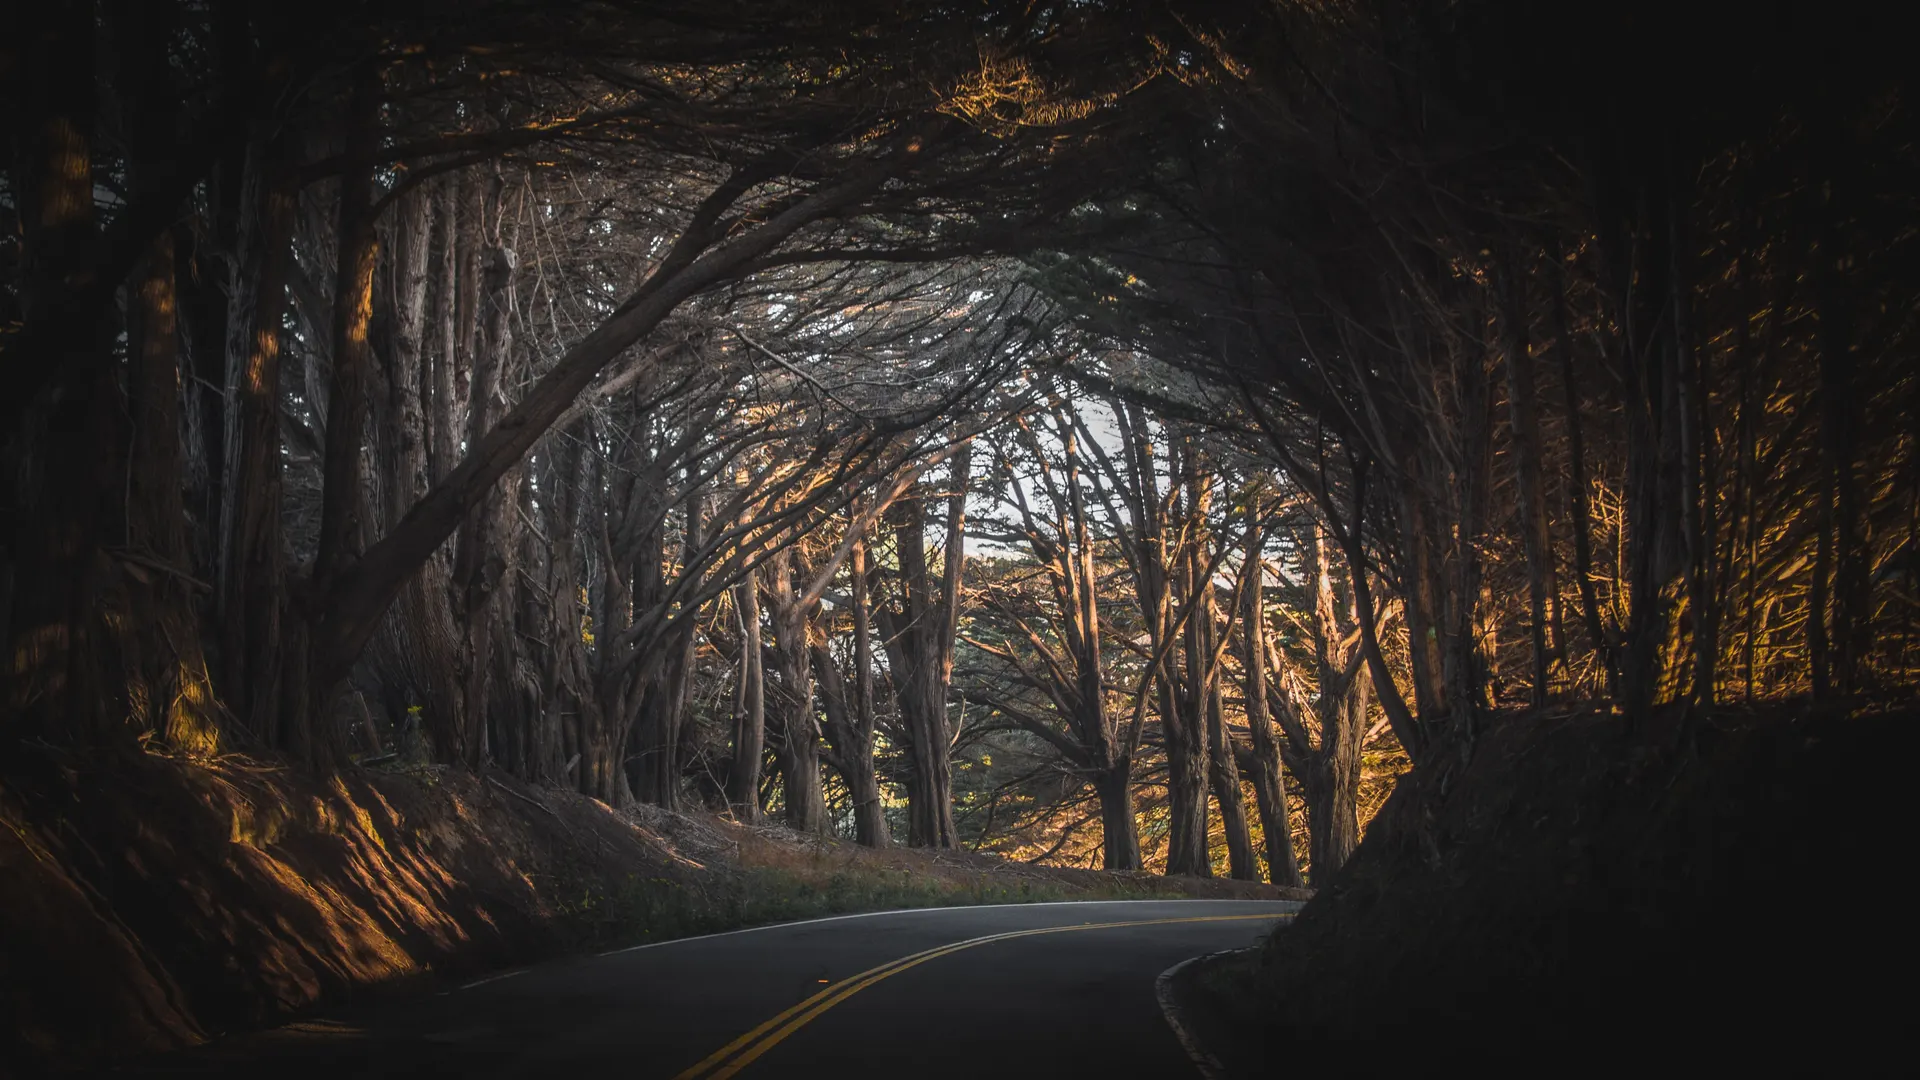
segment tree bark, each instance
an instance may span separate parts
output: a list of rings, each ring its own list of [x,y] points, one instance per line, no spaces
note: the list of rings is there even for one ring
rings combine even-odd
[[[1220,679],[1216,677],[1208,694],[1207,719],[1209,750],[1209,781],[1219,808],[1229,856],[1229,874],[1234,880],[1258,881],[1258,872],[1236,759],[1224,715],[1224,692]]]
[[[1535,374],[1528,331],[1523,271],[1517,258],[1509,252],[1502,265],[1503,301],[1502,307],[1503,349],[1506,370],[1521,532],[1528,573],[1529,603],[1529,640],[1531,664],[1530,704],[1537,708],[1546,705],[1550,652],[1548,636],[1548,604],[1558,592],[1545,496]]]
[[[644,725],[645,737],[641,750],[641,782],[635,793],[639,799],[671,809],[679,807],[682,760],[679,752],[691,697],[698,644],[696,620],[684,617],[676,629],[669,633],[664,647],[668,660],[657,684],[649,690],[649,714]],[[683,562],[690,565],[703,544],[702,497],[696,492],[684,501]]]
[[[1844,241],[1842,216],[1849,212],[1844,181],[1834,181],[1821,218],[1828,223],[1821,233],[1812,276],[1818,323],[1819,380],[1815,395],[1820,445],[1821,481],[1816,499],[1817,544],[1813,596],[1808,626],[1815,697],[1851,697],[1859,688],[1860,668],[1868,648],[1871,555],[1858,478],[1857,445],[1860,406],[1855,377],[1854,319],[1841,276],[1851,255]]]
[[[460,725],[460,754],[470,768],[478,768],[486,753],[486,739],[498,627],[505,606],[499,592],[510,583],[508,559],[512,550],[508,526],[512,520],[506,495],[510,482],[511,467],[470,512],[459,532],[453,567],[453,585],[460,590],[462,615],[467,631],[464,712]],[[488,252],[482,289],[483,327],[475,355],[469,403],[469,445],[478,444],[504,409],[504,384],[509,371],[512,341],[508,318],[514,263],[512,251],[497,245]]]
[[[332,367],[325,399],[326,431],[320,525],[312,578],[323,582],[354,561],[365,544],[367,500],[364,477],[364,449],[370,406],[372,287],[381,248],[373,207],[373,158],[376,146],[381,74],[369,65],[355,74],[346,112],[348,165],[340,177],[335,233],[338,247],[331,320]],[[324,652],[325,637],[308,624],[301,632],[309,647],[322,646],[322,651],[301,657],[307,668],[302,679],[312,692],[299,700],[304,705],[288,719],[298,727],[295,742],[305,763],[316,769],[330,768],[345,750],[333,708],[345,686],[347,666]],[[297,595],[293,612],[310,625],[323,618],[325,600],[312,590]]]
[[[1609,695],[1617,693],[1619,666],[1612,637],[1602,620],[1592,571],[1591,526],[1580,394],[1572,352],[1573,339],[1563,280],[1556,280],[1553,291],[1556,344],[1562,382],[1568,445],[1568,493],[1574,549],[1574,571],[1582,607],[1583,620],[1593,649],[1600,655],[1606,672]]]
[[[927,492],[925,483],[890,507],[888,515],[899,567],[898,609],[875,608],[882,622],[898,705],[908,732],[911,779],[908,789],[910,845],[947,848],[958,846],[951,796],[951,748],[954,736],[947,714],[965,558],[965,498],[971,472],[971,446],[965,444],[950,459],[945,559],[936,583],[925,546]]]
[[[849,555],[855,642],[854,657],[855,679],[854,714],[855,733],[858,740],[854,752],[859,757],[854,772],[865,775],[859,784],[849,780],[853,792],[857,843],[881,849],[889,845],[890,837],[873,763],[873,748],[876,725],[871,634],[871,602],[868,589],[867,542],[864,537],[857,539]]]
[[[1299,888],[1304,885],[1292,838],[1292,825],[1279,745],[1275,738],[1268,706],[1268,685],[1263,553],[1266,531],[1258,523],[1249,529],[1245,558],[1242,627],[1245,708],[1250,735],[1250,759],[1257,811],[1260,817],[1270,881],[1277,885]]]
[[[1631,725],[1643,725],[1650,715],[1661,684],[1663,652],[1673,612],[1667,588],[1679,571],[1681,508],[1677,480],[1675,356],[1671,318],[1662,318],[1659,309],[1669,303],[1668,204],[1663,186],[1648,192],[1644,183],[1636,193],[1648,211],[1643,243],[1634,243],[1630,251],[1607,252],[1617,264],[1634,268],[1636,285],[1618,300],[1624,310],[1621,325],[1653,327],[1642,341],[1623,334],[1620,340],[1621,403],[1626,414],[1625,485],[1628,617],[1620,652],[1619,698]]]
[[[1418,487],[1425,468],[1409,463],[1406,476],[1399,481],[1399,514],[1407,566],[1401,595],[1409,636],[1410,668],[1413,685],[1415,718],[1421,732],[1431,732],[1442,723],[1452,708],[1444,675],[1445,663],[1439,612],[1443,590],[1434,550],[1428,501]],[[1363,579],[1365,573],[1356,573],[1355,580]],[[1361,588],[1371,588],[1363,580]]]
[[[435,235],[451,247],[458,221],[438,208],[430,192],[416,192],[402,201],[396,225],[393,253],[393,310],[386,419],[381,441],[391,459],[385,485],[384,527],[390,529],[429,488],[431,477],[429,401],[435,353],[427,341],[429,286],[438,269],[432,254]],[[458,724],[465,695],[460,673],[461,636],[448,602],[450,584],[446,560],[429,558],[403,588],[393,618],[408,671],[408,699],[395,704],[424,725],[440,761],[459,760]],[[436,402],[434,421],[445,427]],[[442,292],[451,288],[451,282],[441,281]]]
[[[1670,163],[1668,229],[1668,311],[1670,315],[1675,403],[1672,411],[1677,457],[1675,469],[1687,609],[1683,625],[1690,629],[1693,662],[1686,700],[1710,708],[1715,704],[1718,654],[1718,616],[1713,595],[1713,556],[1716,513],[1706,495],[1712,473],[1711,448],[1713,437],[1708,428],[1708,384],[1703,371],[1704,360],[1694,342],[1689,225],[1692,191],[1684,170]]]
[[[219,738],[216,701],[202,650],[183,489],[181,337],[174,234],[162,229],[134,273],[128,309],[129,411],[133,426],[126,484],[127,546],[131,622],[126,631],[133,716],[177,751],[200,756],[217,751]],[[177,120],[166,49],[173,22],[164,8],[121,0],[110,9],[122,62],[116,86],[129,130],[130,175],[136,200],[155,198],[164,184]]]
[[[1336,597],[1327,556],[1324,530],[1316,525],[1310,550],[1315,602],[1313,621],[1319,686],[1316,702],[1320,731],[1319,744],[1308,759],[1304,782],[1308,816],[1310,869],[1315,887],[1325,886],[1358,845],[1357,803],[1361,761],[1361,740],[1367,728],[1368,681],[1357,678],[1358,659],[1346,653]]]
[[[1139,870],[1142,865],[1132,788],[1132,764],[1130,760],[1097,774],[1094,778],[1095,791],[1099,802],[1103,834],[1103,868],[1109,870]]]
[[[458,461],[456,417],[462,414],[455,397],[456,373],[462,371],[471,316],[463,324],[459,299],[464,281],[472,279],[461,272],[462,244],[469,230],[461,228],[461,173],[447,175],[438,192],[438,284],[435,291],[436,347],[432,350],[426,392],[431,405],[427,412],[431,486],[440,484]]]
[[[740,621],[741,671],[731,748],[731,765],[727,783],[728,800],[737,819],[749,825],[759,824],[761,809],[759,790],[765,739],[765,693],[762,662],[762,637],[757,572],[749,570],[735,589],[735,610]]]
[[[223,699],[252,734],[268,746],[285,746],[287,735],[280,714],[286,567],[282,535],[281,344],[295,200],[290,181],[269,163],[259,178],[258,272],[254,275],[250,326],[232,343],[229,385],[234,386],[233,429],[228,440],[227,484],[222,502],[221,644]],[[278,155],[271,145],[259,157],[268,163]]]
[[[805,596],[797,597],[793,582],[795,550],[789,546],[774,553],[767,567],[772,598],[773,655],[784,694],[776,758],[783,778],[784,811],[788,825],[800,832],[824,833],[827,828],[820,759],[820,732],[815,712],[813,659],[810,647],[811,601],[802,605]]]
[[[1201,568],[1195,540],[1188,541],[1183,550],[1166,556],[1173,562],[1168,575],[1175,587],[1170,594],[1179,606],[1195,605],[1182,630],[1182,663],[1175,664],[1170,656],[1164,672],[1170,677],[1163,701],[1162,727],[1169,767],[1170,834],[1167,873],[1212,876],[1207,807],[1209,768],[1207,679],[1205,669],[1209,654],[1204,614],[1212,610],[1205,600],[1212,587]],[[1175,457],[1180,470],[1177,481],[1186,497],[1187,527],[1197,529],[1205,518],[1191,446]]]
[[[127,447],[120,414],[123,403],[111,365],[112,312],[93,288],[100,242],[94,206],[93,127],[97,106],[94,81],[95,24],[90,5],[61,5],[32,21],[18,57],[28,92],[18,119],[13,196],[20,236],[20,340],[9,344],[0,395],[11,420],[26,412],[27,422],[4,428],[5,452],[0,461],[0,519],[8,526],[0,580],[0,632],[7,645],[9,671],[0,715],[21,733],[47,739],[127,743],[133,732],[124,723],[126,686],[109,666],[115,632],[108,594],[119,572],[103,548],[124,536],[121,456]]]
[[[883,847],[886,830],[870,737],[863,740],[856,705],[847,689],[846,681],[825,644],[816,642],[810,648],[813,669],[818,673],[822,708],[826,715],[825,732],[832,748],[828,761],[846,782],[852,806],[857,842],[868,847]]]
[[[353,559],[360,548],[365,507],[363,476],[363,449],[368,416],[373,284],[381,247],[372,205],[374,177],[371,161],[377,142],[380,76],[369,67],[355,75],[347,113],[349,168],[341,175],[336,228],[339,247],[332,306],[333,362],[327,397],[327,428],[320,532],[314,571],[317,580],[324,580]]]

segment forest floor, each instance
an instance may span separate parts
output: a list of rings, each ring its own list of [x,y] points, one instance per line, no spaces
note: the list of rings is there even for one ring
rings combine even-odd
[[[1413,774],[1398,788],[1343,871],[1261,949],[1193,966],[1175,994],[1189,1011],[1199,1010],[1231,1075],[1263,1076],[1307,1065],[1318,1075],[1384,1075],[1409,1069],[1571,1066],[1582,1073],[1627,1067],[1709,1065],[1718,1073],[1751,1063],[1770,1075],[1796,1062],[1827,1072],[1886,1053],[1903,1024],[1904,995],[1887,993],[1887,958],[1907,955],[1913,935],[1898,852],[1911,849],[1909,789],[1901,771],[1913,759],[1920,714],[1884,711],[1851,715],[1795,707],[1718,711],[1682,725],[1678,713],[1659,714],[1638,730],[1602,712],[1563,709],[1498,717],[1465,763]]]
[[[966,852],[863,848],[771,827],[746,827],[710,814],[641,807],[622,812],[575,793],[531,787],[499,774],[476,775],[438,768],[356,769],[325,779],[239,757],[196,764],[147,755],[109,762],[41,745],[14,756],[0,785],[0,997],[13,1020],[0,1037],[0,1069],[97,1065],[281,1021],[312,1005],[372,994],[420,992],[514,965],[564,954],[820,915],[910,907],[1072,899],[1301,898],[1303,894],[1247,883],[1033,866]]]

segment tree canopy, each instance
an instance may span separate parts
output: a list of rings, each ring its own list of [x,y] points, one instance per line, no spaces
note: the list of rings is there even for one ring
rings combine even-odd
[[[1752,15],[1687,28],[1660,6],[1382,0],[1277,4],[641,2],[280,5],[104,1],[49,6],[0,48],[10,118],[0,257],[0,635],[8,647],[0,735],[121,752],[278,755],[318,770],[436,762],[572,787],[612,804],[699,805],[849,837],[1294,883],[1343,864],[1396,774],[1456,768],[1495,713],[1580,701],[1619,711],[1649,737],[1717,705],[1796,699],[1853,707],[1910,696],[1920,655],[1920,458],[1915,455],[1916,127],[1906,79],[1862,42],[1844,69],[1818,62],[1826,41]]]

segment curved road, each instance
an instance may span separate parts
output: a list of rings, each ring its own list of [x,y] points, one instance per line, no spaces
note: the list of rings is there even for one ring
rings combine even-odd
[[[1299,904],[1286,902],[1135,901],[965,907],[844,916],[643,946],[494,976],[437,996],[340,1013],[159,1060],[138,1071],[145,1076],[463,1076],[486,1077],[596,1075],[687,1080],[816,1075],[1015,1078],[1084,1075],[1191,1077],[1196,1072],[1159,1011],[1153,985],[1158,973],[1192,955],[1250,945]]]

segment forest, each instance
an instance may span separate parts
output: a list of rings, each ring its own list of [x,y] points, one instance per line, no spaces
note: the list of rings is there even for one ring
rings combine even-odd
[[[1890,40],[1830,27],[1849,55],[1757,15],[1694,31],[1655,6],[1385,0],[1025,3],[421,0],[386,5],[103,0],[42,5],[0,47],[8,168],[0,182],[0,755],[24,792],[75,760],[99,786],[136,760],[317,776],[465,774],[876,847],[959,849],[1041,864],[1328,888],[1398,790],[1441,801],[1507,733],[1597,716],[1625,733],[1596,752],[1622,763],[1699,745],[1723,725],[1888,715],[1910,707],[1920,666],[1920,129]]]

